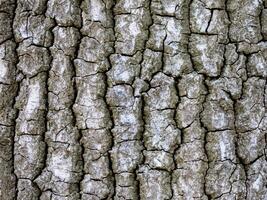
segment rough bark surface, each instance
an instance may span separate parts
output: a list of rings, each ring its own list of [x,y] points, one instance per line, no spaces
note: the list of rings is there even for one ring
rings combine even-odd
[[[267,200],[267,194],[267,64],[267,0],[0,0],[0,200],[98,200],[103,199],[126,200],[191,200],[195,199],[204,200],[218,199],[223,200]]]

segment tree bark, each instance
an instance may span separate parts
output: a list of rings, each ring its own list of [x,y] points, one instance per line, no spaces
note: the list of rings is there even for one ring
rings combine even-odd
[[[128,199],[155,200],[189,200],[193,199],[206,200],[216,199],[225,200],[267,200],[267,194],[267,78],[267,0],[26,0],[0,0],[0,200],[96,200],[105,199],[124,200]]]

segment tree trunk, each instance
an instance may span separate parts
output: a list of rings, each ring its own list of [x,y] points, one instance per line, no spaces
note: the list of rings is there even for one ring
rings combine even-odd
[[[211,199],[230,200],[267,200],[267,194],[267,86],[267,0],[262,0],[0,0],[0,185],[0,200],[94,200],[107,199],[124,200],[128,199],[155,200],[207,200]]]

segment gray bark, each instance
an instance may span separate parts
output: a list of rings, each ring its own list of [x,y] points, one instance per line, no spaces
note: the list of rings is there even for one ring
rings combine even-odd
[[[213,199],[228,200],[267,200],[267,194],[267,86],[267,0],[262,0],[0,0],[0,200],[94,200],[107,199],[124,200],[128,199],[155,200],[171,199],[176,200],[209,200]]]

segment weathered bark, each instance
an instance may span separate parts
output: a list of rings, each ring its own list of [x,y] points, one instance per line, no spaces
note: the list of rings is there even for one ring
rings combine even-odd
[[[0,0],[0,187],[0,200],[83,200],[118,199],[164,200],[196,199],[203,200],[214,199],[267,200],[267,82],[267,0],[262,0]]]

